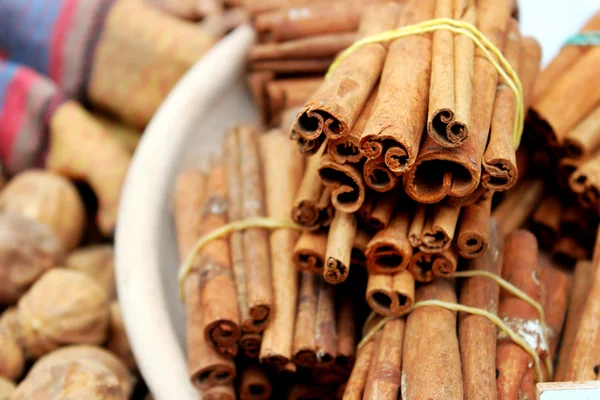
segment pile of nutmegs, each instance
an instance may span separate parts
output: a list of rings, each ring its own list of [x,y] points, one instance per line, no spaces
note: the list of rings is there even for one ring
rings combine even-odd
[[[84,191],[64,177],[44,170],[26,170],[0,186],[0,306],[2,310],[0,318],[0,398],[7,399],[129,399],[133,393],[137,368],[126,336],[115,289],[113,246],[107,240],[92,232],[95,224],[87,218]]]

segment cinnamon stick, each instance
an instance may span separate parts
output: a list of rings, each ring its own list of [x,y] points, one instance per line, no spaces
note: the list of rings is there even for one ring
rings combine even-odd
[[[244,251],[244,258],[246,274],[249,314],[253,321],[252,331],[259,332],[266,328],[273,303],[273,297],[270,268],[268,239],[267,232],[261,228],[248,228],[242,232]],[[240,161],[239,166],[241,172],[242,198],[242,219],[265,216],[264,186],[258,144],[258,136],[255,130],[249,126],[241,126],[237,130]]]
[[[427,207],[423,204],[416,204],[415,210],[413,214],[408,234],[408,240],[412,247],[417,248],[422,244],[421,238],[423,229],[425,225]]]
[[[415,309],[407,318],[404,336],[404,343],[402,365],[403,398],[408,400],[425,399],[439,399],[443,398],[454,399],[463,399],[463,388],[459,347],[456,332],[456,312],[439,307],[426,306]],[[429,300],[439,300],[451,302],[456,302],[456,296],[453,284],[448,280],[437,280],[429,284],[419,287],[416,292],[416,301]]]
[[[569,185],[572,191],[578,195],[579,202],[582,206],[596,210],[600,210],[600,179],[598,176],[600,169],[600,154],[596,154],[584,162],[569,178]]]
[[[568,266],[574,266],[577,261],[581,259],[586,259],[590,257],[590,253],[588,249],[582,245],[580,241],[570,236],[563,236],[556,241],[552,249],[552,258],[563,265]]]
[[[541,199],[544,187],[542,182],[538,180],[525,180],[511,191],[506,193],[502,201],[492,212],[492,217],[497,221],[502,237],[522,226],[527,220]]]
[[[369,362],[369,367],[367,373],[366,381],[363,388],[365,394],[371,392],[371,387],[375,379],[375,375],[377,370],[377,363],[376,361],[382,341],[383,332],[380,328],[380,330],[376,332],[372,339],[374,344]],[[365,332],[371,332],[368,326]],[[361,398],[365,398],[362,395]]]
[[[529,108],[534,98],[534,92],[538,79],[540,76],[542,52],[540,43],[534,37],[523,37],[521,40],[521,55],[519,65],[519,78],[520,78],[523,90],[523,99],[525,111],[526,113]]]
[[[373,43],[361,47],[344,58],[331,75],[313,95],[299,115],[292,130],[305,139],[315,139],[323,134],[332,139],[347,136],[358,117],[378,79],[384,62],[387,50],[385,45],[381,43]],[[360,23],[358,37],[365,37],[389,30],[395,26],[400,6],[395,3],[390,2],[370,7],[365,10]]]
[[[555,195],[548,195],[543,198],[532,217],[531,230],[536,236],[541,248],[551,248],[558,238],[561,220],[561,200]]]
[[[348,378],[354,365],[356,358],[356,319],[354,303],[351,291],[347,287],[341,289],[336,308],[336,319],[337,353],[333,367],[335,374],[341,377],[341,381],[345,382]]]
[[[174,193],[174,214],[178,252],[180,261],[185,260],[195,243],[201,235],[200,230],[202,219],[201,209],[206,195],[206,175],[199,169],[189,169],[180,173],[177,177]]]
[[[318,209],[318,205],[323,191],[323,185],[318,174],[318,170],[321,154],[316,154],[308,158],[308,159],[302,180],[294,201],[294,206],[291,215],[294,222],[310,230],[317,229],[320,225],[320,213]]]
[[[418,152],[422,133],[425,128],[431,63],[431,34],[409,36],[394,40],[390,45],[381,76],[380,88],[371,114],[360,139],[360,149],[370,159],[383,156],[386,166],[394,173],[401,174],[414,163]],[[434,0],[410,0],[404,7],[397,26],[409,25],[432,19],[435,5]]]
[[[404,334],[406,322],[402,319],[394,319],[387,322],[382,330],[381,343],[375,356],[372,361],[375,365],[374,373],[364,394],[363,398],[370,399],[397,399],[399,394],[401,379],[401,368],[403,349]]]
[[[358,166],[348,163],[344,164],[340,164],[334,161],[330,155],[326,154],[320,160],[318,170],[319,176],[324,185],[332,189],[331,197],[333,205],[336,209],[347,213],[353,213],[357,211],[364,201],[366,190],[362,172]]]
[[[236,395],[235,390],[232,384],[228,384],[228,385],[212,387],[202,392],[202,398],[206,400],[236,400]]]
[[[554,380],[561,382],[566,380],[566,373],[567,366],[582,315],[584,305],[588,296],[593,280],[594,269],[591,261],[585,260],[580,260],[577,264],[574,271],[571,291],[571,295],[569,300],[568,311],[561,340],[561,344],[554,377]]]
[[[406,172],[403,177],[404,188],[409,196],[419,202],[430,204],[438,202],[447,196],[454,197],[464,197],[475,191],[479,185],[481,174],[481,162],[488,138],[498,78],[498,72],[477,48],[475,54],[472,93],[472,103],[477,105],[472,111],[471,124],[468,138],[460,146],[448,151],[428,135],[424,139],[415,162]],[[510,11],[510,3],[504,1],[482,0],[477,3],[477,28],[497,47],[503,50]]]
[[[308,231],[304,231],[297,242],[293,251],[292,256],[294,264],[299,270],[322,274],[323,272],[325,257],[327,246],[327,231],[321,230],[312,232]]]
[[[515,121],[515,111],[518,103],[515,95],[504,80],[500,80],[497,87],[493,109],[489,139],[482,162],[483,168],[481,182],[484,187],[497,191],[507,190],[516,184],[518,176],[516,161],[515,146],[513,135],[513,129]],[[508,31],[504,54],[508,62],[516,72],[520,72],[521,39],[518,22],[512,18],[509,22]]]
[[[336,212],[329,231],[326,255],[326,261],[323,276],[328,283],[335,284],[342,282],[347,278],[349,272],[352,246],[356,232],[356,217],[352,214],[346,213],[338,210]]]
[[[315,367],[317,363],[317,359],[315,339],[314,335],[315,331],[316,317],[315,319],[318,297],[318,284],[320,277],[309,272],[302,271],[300,273],[297,309],[295,325],[295,329],[292,349],[294,365],[305,367]]]
[[[370,367],[375,364],[373,360],[376,350],[380,345],[382,331],[378,331],[371,340],[357,350],[357,358],[347,383],[343,397],[344,400],[361,400],[362,398]]]
[[[457,241],[457,246],[459,250],[461,257],[469,259],[478,257],[485,253],[488,245],[489,231],[493,193],[492,191],[487,191],[477,202],[462,209]]]
[[[367,284],[366,297],[367,302],[373,311],[385,316],[400,316],[409,312],[414,304],[415,281],[411,273],[407,270],[403,270],[392,275],[388,274],[380,274],[370,273]]]
[[[437,277],[449,277],[457,270],[458,256],[454,249],[450,248],[439,253],[431,253],[420,251],[414,253],[408,265],[408,269],[411,273],[416,281],[423,282],[431,282]]]
[[[351,45],[356,39],[356,33],[352,32],[345,32],[341,33],[332,33],[317,35],[301,38],[291,40],[280,43],[266,43],[254,45],[250,50],[248,56],[250,61],[265,60],[295,59],[300,58],[327,58],[335,56],[338,52],[343,50]]]
[[[311,59],[295,59],[273,60],[266,60],[254,61],[249,64],[250,69],[253,71],[261,71],[272,72],[276,74],[309,73],[323,73],[327,71],[333,60],[332,58],[315,58]]]
[[[367,256],[367,266],[371,273],[382,274],[393,274],[406,268],[414,251],[407,237],[410,221],[409,210],[404,204],[400,203],[389,225],[384,229],[376,233],[367,246],[366,258]]]
[[[298,288],[298,282],[297,271],[290,256],[299,237],[299,233],[291,229],[279,229],[271,231],[269,240],[271,264],[275,267],[271,270],[273,286],[273,306],[275,310],[270,323],[264,332],[260,355],[261,362],[282,369],[292,360],[292,348]],[[296,147],[281,131],[277,130],[264,135],[260,139],[261,152],[265,177],[265,187],[267,207],[267,216],[276,219],[285,219],[291,213],[294,196],[299,186],[302,174],[303,160]]]
[[[261,333],[247,332],[242,332],[241,336],[239,340],[239,347],[243,350],[246,357],[253,359],[258,358],[260,352],[262,341],[263,336]]]
[[[474,45],[473,41],[462,35],[455,34],[446,30],[438,30],[433,33],[432,49],[431,80],[429,96],[429,110],[427,124],[427,132],[436,142],[443,146],[452,147],[458,146],[468,137],[471,112],[471,105],[472,85],[471,78],[473,73]],[[475,24],[475,7],[468,5],[466,1],[461,1],[456,4],[451,0],[445,0],[436,2],[435,18],[452,18]]]
[[[497,333],[495,325],[486,317],[465,313],[460,313],[458,330],[462,365],[464,396],[465,400],[485,400],[496,399],[496,378],[495,369]],[[472,277],[464,280],[460,293],[460,304],[485,310],[497,315],[499,296],[499,288],[496,283],[486,277]],[[486,271],[500,276],[502,265],[503,241],[499,234],[493,219],[489,224],[489,240],[487,249],[477,258],[467,261],[467,270],[472,271]]]
[[[402,192],[398,190],[394,190],[374,197],[374,203],[370,212],[369,217],[367,222],[369,226],[376,230],[381,230],[387,227],[391,220],[399,200],[402,194]]]
[[[266,82],[266,92],[268,100],[271,124],[279,124],[282,119],[282,111],[289,108],[302,106],[306,100],[323,80],[319,78],[290,78],[286,79],[279,79]]]
[[[271,384],[267,375],[259,365],[252,364],[245,367],[242,372],[240,381],[239,394],[241,400],[266,400],[271,397],[272,389]]]
[[[360,150],[359,145],[360,138],[372,111],[373,107],[378,91],[378,85],[372,92],[362,109],[354,125],[346,137],[334,139],[329,142],[327,149],[328,154],[332,157],[334,161],[340,164],[347,162],[357,163],[361,161],[364,157]]]
[[[364,180],[368,187],[378,192],[387,192],[393,190],[400,182],[400,178],[387,167],[383,156],[379,156],[379,157],[367,159],[364,164],[363,169]]]
[[[262,124],[266,124],[270,119],[270,109],[268,105],[266,89],[266,83],[274,79],[275,75],[273,72],[267,71],[256,71],[252,72],[249,72],[247,76],[247,80],[249,88],[255,103],[261,115]]]
[[[597,150],[600,146],[600,106],[598,106],[571,130],[566,134],[563,147],[565,148],[567,156],[575,158],[584,157],[588,156]]]
[[[337,336],[336,329],[334,287],[322,280],[319,280],[318,287],[318,297],[316,310],[315,333],[314,331],[317,363],[318,367],[333,363],[337,355]]]
[[[449,249],[455,234],[457,224],[461,209],[460,207],[450,206],[443,204],[436,204],[431,211],[428,211],[427,218],[421,236],[422,245],[418,248],[424,252],[438,252]]]
[[[540,302],[541,298],[541,287],[537,243],[534,235],[527,231],[517,230],[507,235],[505,242],[502,273],[502,277],[525,293],[535,301]],[[498,399],[511,399],[518,398],[522,386],[532,385],[533,374],[526,375],[527,371],[533,368],[533,359],[521,346],[515,343],[502,332],[498,336],[496,359],[496,367],[499,372],[497,377]],[[498,309],[498,315],[511,329],[524,335],[528,344],[532,347],[541,355],[546,355],[548,351],[548,345],[543,338],[543,328],[540,322],[538,311],[532,306],[520,298],[502,289]],[[532,381],[524,380],[525,376]]]
[[[357,229],[353,245],[351,252],[351,265],[361,265],[365,266],[367,262],[366,252],[368,244],[372,238],[371,234],[362,229]]]
[[[577,159],[565,157],[560,159],[556,168],[556,176],[558,185],[562,188],[569,189],[569,181],[571,176],[585,161],[585,159]]]
[[[542,283],[542,305],[544,310],[548,332],[548,357],[553,359],[562,333],[565,320],[570,290],[571,280],[569,273],[559,267],[550,260],[545,254],[541,254],[539,259],[540,269],[540,276]]]
[[[537,99],[530,114],[533,118],[538,129],[544,136],[549,144],[555,147],[563,144],[566,134],[595,109],[600,99],[600,81],[595,79],[594,68],[600,59],[600,48],[592,47],[571,66],[553,85],[544,95]],[[576,92],[578,96],[571,96]]]

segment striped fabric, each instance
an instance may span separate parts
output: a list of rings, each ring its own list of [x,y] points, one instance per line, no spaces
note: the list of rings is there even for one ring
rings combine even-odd
[[[4,58],[24,64],[49,77],[56,82],[67,96],[79,99],[83,99],[90,72],[94,49],[108,11],[114,0],[1,0],[0,5],[0,59]]]
[[[0,159],[6,174],[12,175],[26,168],[40,165],[47,145],[48,126],[49,118],[64,100],[57,86],[50,80],[38,74],[33,70],[24,66],[0,60]]]

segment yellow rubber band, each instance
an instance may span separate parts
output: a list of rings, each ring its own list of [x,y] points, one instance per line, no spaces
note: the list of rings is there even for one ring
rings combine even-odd
[[[186,278],[193,268],[194,261],[200,250],[209,242],[226,236],[233,232],[245,230],[251,228],[280,229],[284,228],[289,229],[302,230],[302,227],[287,219],[280,219],[265,217],[255,217],[228,223],[213,231],[199,238],[187,258],[181,266],[178,273],[178,279],[180,298],[183,302],[185,298],[183,284]]]
[[[325,78],[329,78],[344,59],[358,48],[367,44],[378,43],[414,35],[432,32],[439,30],[446,30],[469,37],[481,51],[483,55],[495,68],[514,94],[517,102],[513,132],[513,138],[515,149],[519,147],[523,131],[525,113],[523,99],[523,89],[519,78],[516,72],[508,62],[500,50],[483,35],[473,24],[448,18],[437,18],[419,23],[384,32],[364,38],[354,43],[340,54],[330,66]]]

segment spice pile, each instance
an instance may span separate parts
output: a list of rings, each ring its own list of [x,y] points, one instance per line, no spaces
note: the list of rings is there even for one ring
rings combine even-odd
[[[76,187],[65,177],[43,170],[27,170],[11,178],[0,192],[0,256],[2,267],[0,290],[0,303],[3,309],[0,319],[0,397],[13,399],[56,398],[69,395],[74,398],[128,400],[134,391],[137,368],[128,342],[116,296],[113,265],[114,253],[112,245],[99,242],[99,232],[88,221],[86,206]],[[78,248],[83,239],[88,244]]]

